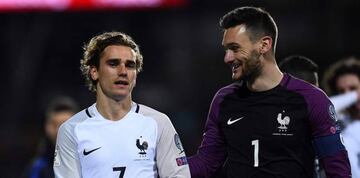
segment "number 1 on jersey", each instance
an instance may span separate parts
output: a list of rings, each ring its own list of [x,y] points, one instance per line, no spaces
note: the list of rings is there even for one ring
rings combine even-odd
[[[259,150],[259,140],[253,140],[252,143],[253,146],[254,144],[254,167],[258,167],[259,163],[259,156],[258,158]]]

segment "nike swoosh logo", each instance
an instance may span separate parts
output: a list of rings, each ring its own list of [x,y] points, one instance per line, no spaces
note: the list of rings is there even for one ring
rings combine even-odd
[[[93,152],[101,148],[102,147],[98,147],[98,148],[93,149],[89,151],[85,151],[85,150],[84,148],[83,155],[87,156],[85,155],[88,155]]]
[[[231,125],[236,122],[242,119],[244,117],[240,117],[240,118],[233,120],[232,121],[230,117],[229,120],[227,122],[228,125]]]

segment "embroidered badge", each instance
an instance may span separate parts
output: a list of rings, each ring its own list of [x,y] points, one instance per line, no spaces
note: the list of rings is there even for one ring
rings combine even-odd
[[[285,115],[285,110],[281,111],[283,112],[278,113],[277,118],[276,116],[276,120],[279,125],[277,128],[278,128],[278,131],[274,133],[272,133],[272,135],[283,136],[293,136],[293,133],[288,133],[288,131],[291,119],[290,120],[290,116]]]
[[[187,165],[188,164],[187,159],[185,156],[183,157],[176,158],[176,161],[178,166]]]
[[[148,145],[147,141],[143,141],[141,144],[140,140],[141,139],[142,139],[142,136],[140,136],[140,139],[139,139],[136,139],[136,145],[139,150],[140,150],[139,154],[143,156],[146,156],[146,150],[148,149]]]

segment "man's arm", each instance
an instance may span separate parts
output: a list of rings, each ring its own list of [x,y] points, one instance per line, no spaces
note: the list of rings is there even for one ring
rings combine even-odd
[[[324,168],[327,177],[332,178],[350,178],[351,176],[350,165],[347,152],[344,146],[341,142],[341,138],[340,133],[338,133],[333,135],[322,137],[318,137],[314,139],[314,145],[315,145],[320,162]]]
[[[159,119],[157,120],[158,124],[158,140],[156,150],[156,162],[158,169],[159,177],[185,178],[190,178],[190,172],[188,164],[184,150],[179,137],[169,118],[165,114],[161,114]]]
[[[70,122],[66,122],[60,126],[58,133],[56,146],[55,150],[54,169],[54,173],[56,178],[81,178],[81,168],[77,152],[77,145],[74,138],[73,129],[69,123]]]
[[[335,108],[335,111],[338,113],[342,111],[347,108],[353,104],[357,101],[358,101],[360,97],[359,92],[360,94],[360,89],[356,91],[353,91],[346,93],[333,96],[330,97],[330,99],[333,104]]]
[[[360,142],[355,139],[353,139],[359,136],[357,135],[345,135],[347,133],[344,133],[344,139],[345,146],[348,152],[349,157],[351,166],[352,177],[355,178],[356,178],[360,177]]]
[[[342,142],[342,139],[340,133],[340,128],[337,123],[337,116],[334,107],[326,95],[322,92],[315,91],[314,94],[308,102],[309,104],[308,108],[310,113],[310,122],[312,130],[313,140],[314,146],[320,161],[324,168],[326,173],[327,177],[332,178],[347,178],[351,177],[350,165],[349,161],[345,147]]]
[[[202,143],[198,150],[197,154],[189,158],[189,164],[192,178],[203,177],[211,177],[223,164],[227,156],[225,142],[224,137],[220,129],[219,108],[219,104],[223,100],[219,91],[214,98],[211,105],[205,127],[205,130]]]

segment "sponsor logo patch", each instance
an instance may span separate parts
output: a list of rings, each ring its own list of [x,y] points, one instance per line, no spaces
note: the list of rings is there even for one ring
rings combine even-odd
[[[98,148],[93,149],[89,151],[86,151],[84,148],[83,152],[83,155],[86,156],[95,151],[101,148],[102,147],[98,147]]]
[[[333,134],[337,133],[336,132],[336,128],[332,126],[331,128],[330,126],[330,132]]]
[[[230,117],[228,121],[227,120],[227,125],[231,125],[240,120],[245,117],[240,117],[240,118],[233,120],[232,121]]]
[[[178,166],[187,165],[188,163],[186,157],[185,156],[183,157],[176,158],[176,161]]]

